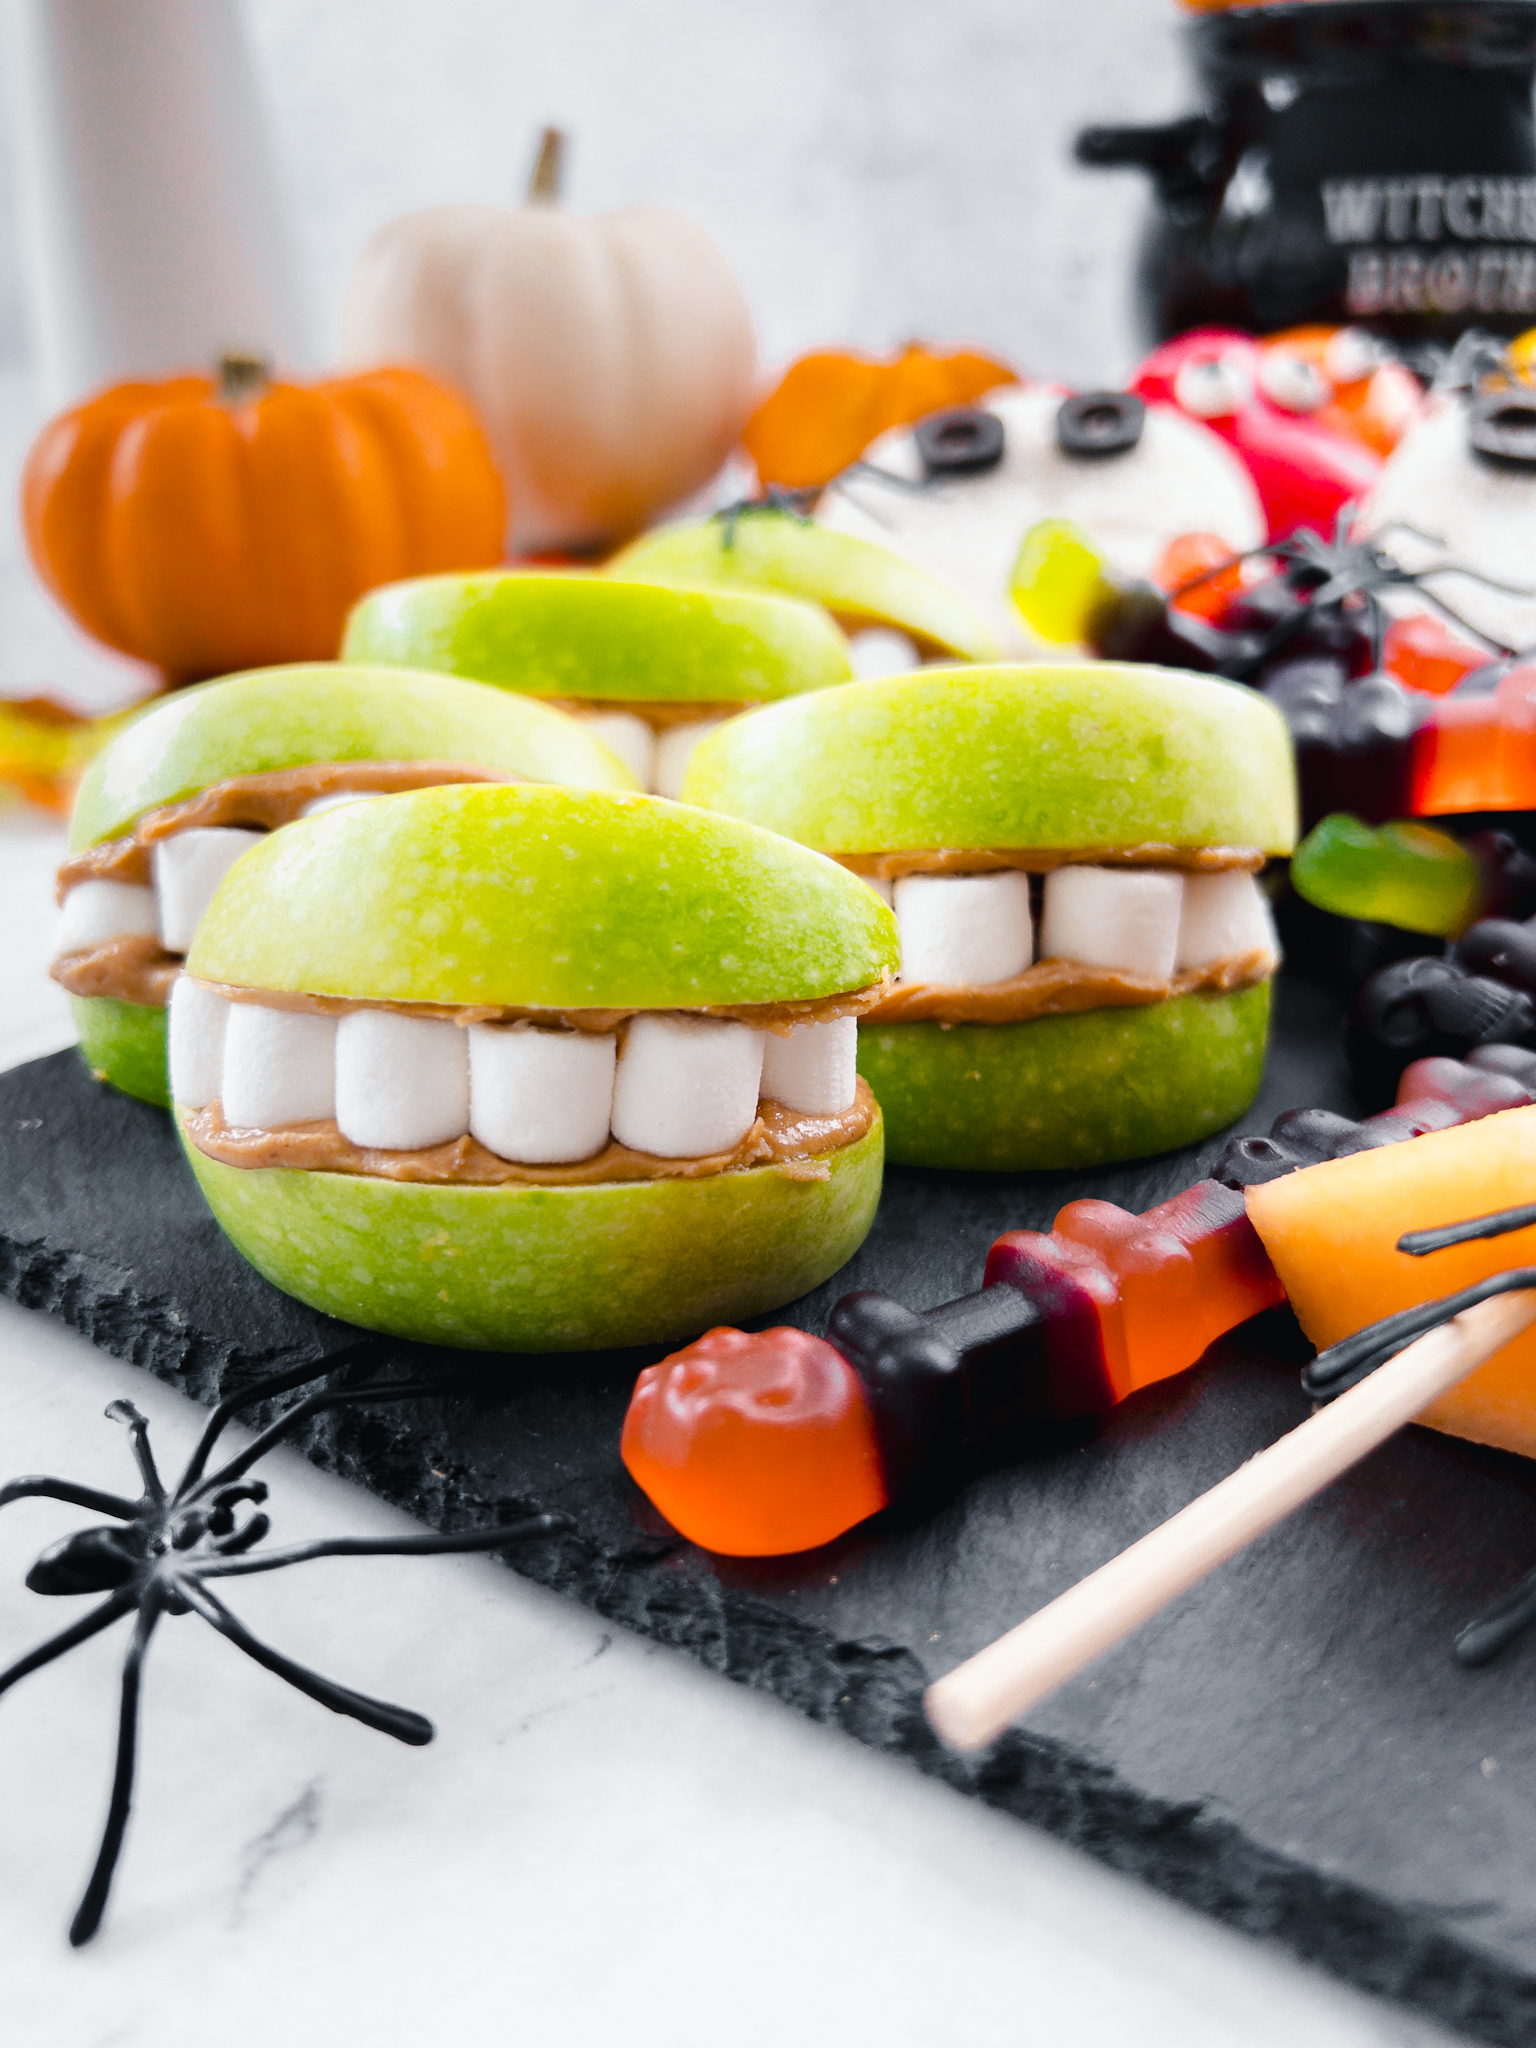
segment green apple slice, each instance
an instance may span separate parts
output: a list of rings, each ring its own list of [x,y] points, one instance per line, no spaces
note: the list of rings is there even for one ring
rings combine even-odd
[[[69,847],[74,852],[126,833],[149,809],[180,802],[223,780],[324,762],[427,760],[467,762],[531,780],[625,790],[639,787],[626,767],[578,721],[555,709],[449,676],[315,662],[252,671],[188,688],[149,704],[88,768],[70,820]],[[159,1008],[94,997],[71,1000],[83,1056],[94,1075],[138,1099],[167,1107],[165,1013]]]
[[[349,617],[341,652],[343,661],[436,669],[535,696],[619,702],[719,703],[767,701],[847,681],[851,675],[846,641],[824,609],[790,596],[665,587],[653,581],[624,581],[594,574],[509,570],[432,576],[386,585],[362,598]]]
[[[867,1235],[879,1203],[883,1133],[878,1119],[861,1141],[825,1156],[827,1179],[800,1181],[771,1166],[695,1179],[569,1187],[434,1187],[293,1169],[238,1169],[210,1159],[188,1145],[187,1158],[215,1217],[246,1258],[276,1286],[323,1312],[401,1338],[477,1349],[548,1352],[676,1342],[712,1326],[772,1310],[807,1293],[840,1269]]]
[[[619,789],[639,787],[618,758],[569,715],[445,675],[317,662],[276,667],[218,679],[153,701],[92,765],[83,779],[71,820],[69,847],[75,851],[126,832],[142,814],[234,777],[279,771],[312,763],[415,760],[460,761],[539,782]]]
[[[1093,1165],[1148,1156],[1195,1142],[1235,1120],[1253,1100],[1263,1074],[1271,985],[1263,983],[1232,994],[1193,994],[1139,1007],[1110,1009],[1001,1025],[860,1024],[858,1062],[886,1117],[888,1154],[893,1164],[1017,1172]]]
[[[831,530],[786,512],[755,508],[736,514],[723,514],[701,523],[661,528],[627,545],[607,565],[611,575],[660,583],[769,591],[818,601],[849,631],[872,625],[890,626],[908,634],[924,652],[983,662],[996,659],[997,645],[984,619],[958,590],[904,557],[864,539]]]
[[[1189,847],[1233,845],[1283,855],[1293,847],[1297,828],[1296,783],[1288,727],[1273,705],[1247,687],[1141,664],[1082,663],[933,669],[850,685],[825,695],[759,710],[719,728],[698,746],[683,785],[684,800],[754,822],[824,851],[843,854],[943,848],[1091,849],[1147,842]]]
[[[654,797],[517,785],[441,786],[340,809],[283,828],[247,852],[223,880],[198,930],[187,968],[200,978],[254,988],[391,1001],[574,1008],[683,1008],[817,999],[867,986],[895,968],[899,947],[895,920],[870,889],[839,865],[769,832]]]

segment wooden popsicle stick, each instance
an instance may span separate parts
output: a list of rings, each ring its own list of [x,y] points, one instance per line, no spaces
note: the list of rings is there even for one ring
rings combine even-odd
[[[928,1688],[924,1710],[937,1735],[956,1748],[983,1748],[1017,1718],[1369,1453],[1536,1320],[1536,1291],[1522,1291],[1485,1300],[1424,1336],[1091,1575]]]

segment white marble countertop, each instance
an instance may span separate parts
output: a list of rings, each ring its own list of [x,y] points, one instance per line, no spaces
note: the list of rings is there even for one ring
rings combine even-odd
[[[1374,2048],[1447,2039],[1130,1884],[1058,1844],[548,1595],[488,1560],[331,1560],[241,1583],[235,1605],[255,1632],[342,1682],[428,1713],[440,1732],[431,1748],[409,1749],[319,1709],[189,1617],[162,1625],[147,1663],[140,1779],[117,1890],[98,1942],[74,1954],[64,1933],[94,1856],[110,1781],[122,1628],[23,1681],[0,1706],[0,2000],[6,2040],[81,2048],[405,2047],[423,2038],[744,2047],[1007,2038],[1088,2048]],[[203,1417],[191,1402],[42,1317],[0,1302],[0,1478],[44,1469],[114,1490],[132,1483],[127,1438],[101,1411],[124,1396],[149,1414],[163,1470],[185,1456]],[[68,1043],[67,1007],[46,978],[57,829],[16,813],[0,822],[0,923],[8,953],[0,993],[0,1066]],[[91,1518],[60,1504],[26,1500],[0,1516],[0,1664],[74,1619],[22,1588],[37,1552]],[[366,1494],[281,1451],[268,1461],[280,1536],[383,1533],[406,1523]]]

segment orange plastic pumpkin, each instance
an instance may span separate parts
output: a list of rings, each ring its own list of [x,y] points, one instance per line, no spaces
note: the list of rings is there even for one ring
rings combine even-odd
[[[912,342],[889,361],[846,350],[813,351],[794,362],[748,422],[742,438],[763,483],[796,489],[821,487],[857,459],[879,434],[948,406],[967,404],[994,387],[1019,381],[1016,370],[999,359],[979,351],[934,349]]]
[[[306,387],[268,381],[262,364],[229,357],[217,381],[193,376],[115,386],[57,417],[42,431],[23,466],[22,515],[28,547],[40,577],[72,617],[95,638],[184,682],[249,667],[334,657],[349,607],[369,588],[412,574],[492,565],[501,559],[505,494],[482,431],[463,399],[414,369],[385,369]]]

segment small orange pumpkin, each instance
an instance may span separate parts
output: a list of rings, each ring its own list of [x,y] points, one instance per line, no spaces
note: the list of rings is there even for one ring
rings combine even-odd
[[[384,369],[309,386],[268,381],[263,364],[231,356],[215,380],[192,376],[114,386],[53,419],[34,442],[22,475],[22,522],[34,566],[55,597],[88,634],[185,682],[242,668],[334,657],[348,609],[368,588],[412,574],[488,566],[500,560],[505,517],[503,488],[481,428],[462,398],[415,369]]]
[[[949,406],[968,404],[990,389],[1020,381],[1013,367],[979,350],[934,350],[924,344],[909,343],[896,357],[884,360],[849,350],[817,350],[799,358],[752,414],[742,437],[762,482],[794,489],[819,488],[854,462],[880,433]]]

